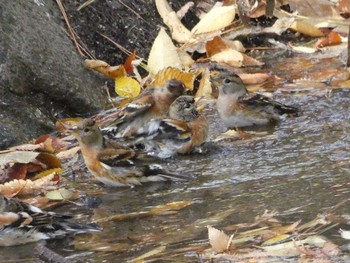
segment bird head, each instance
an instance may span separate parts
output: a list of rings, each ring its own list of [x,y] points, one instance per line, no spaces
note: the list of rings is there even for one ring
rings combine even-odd
[[[88,146],[93,146],[102,147],[103,143],[103,137],[101,132],[95,121],[91,119],[85,119],[77,123],[77,125],[72,128],[73,134],[78,139],[79,143],[82,143]]]
[[[195,100],[193,96],[185,96],[185,95],[177,98],[171,105],[169,109],[169,116],[174,119],[181,120],[186,122],[191,121],[197,118],[198,116],[198,112],[195,105]]]
[[[232,72],[221,72],[211,77],[212,83],[215,86],[219,89],[219,96],[230,95],[241,96],[247,93],[247,90],[243,82],[240,77],[236,74]]]
[[[168,91],[176,97],[182,95],[185,90],[185,85],[180,81],[176,79],[171,79],[166,83],[166,87]]]

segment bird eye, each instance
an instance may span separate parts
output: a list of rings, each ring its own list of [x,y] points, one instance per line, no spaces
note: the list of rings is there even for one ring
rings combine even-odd
[[[83,131],[87,133],[88,131],[89,133],[89,128],[84,128],[84,130]]]
[[[224,84],[228,84],[231,83],[231,80],[227,78],[226,77],[223,81]]]

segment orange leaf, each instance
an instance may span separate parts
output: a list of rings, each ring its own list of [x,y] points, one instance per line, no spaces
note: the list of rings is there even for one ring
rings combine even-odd
[[[63,150],[67,149],[69,143],[65,142],[57,137],[56,137],[49,134],[48,135],[44,135],[38,138],[35,142],[35,144],[40,144],[41,142],[42,146],[40,148],[41,150],[46,152],[53,153],[59,152]]]
[[[118,77],[126,76],[127,74],[125,69],[123,65],[115,66],[111,66],[107,63],[101,60],[85,60],[85,67],[99,72],[109,78],[114,79]]]
[[[188,90],[193,90],[193,85],[195,78],[196,77],[198,73],[191,73],[182,71],[176,68],[173,68],[169,67],[167,68],[162,70],[157,73],[154,79],[150,85],[150,87],[155,87],[162,86],[169,80],[174,78],[178,80],[183,82],[185,86]]]
[[[213,55],[225,50],[229,48],[229,47],[225,42],[220,36],[216,36],[211,40],[206,42],[206,43],[205,47],[207,52],[207,56],[209,57],[213,56]]]
[[[315,47],[324,47],[328,46],[337,45],[341,43],[341,37],[338,32],[331,31],[327,36],[321,39],[316,42]]]
[[[135,60],[136,56],[136,50],[132,53],[131,53],[123,65],[127,73],[129,74],[133,73],[133,68],[132,61]]]

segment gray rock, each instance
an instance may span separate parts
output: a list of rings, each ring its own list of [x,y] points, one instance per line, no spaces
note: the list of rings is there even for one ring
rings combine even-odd
[[[83,59],[77,53],[71,40],[64,31],[65,25],[61,19],[61,14],[54,0],[45,0],[12,1],[0,0],[0,119],[0,149],[7,147],[16,143],[20,143],[48,132],[52,131],[57,117],[70,115],[85,114],[102,109],[106,107],[107,96],[104,94],[103,87],[105,79],[97,74],[84,68]]]

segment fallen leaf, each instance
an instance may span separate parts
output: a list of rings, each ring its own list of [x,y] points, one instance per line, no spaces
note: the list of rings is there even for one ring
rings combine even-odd
[[[219,30],[222,29],[231,24],[235,16],[235,9],[234,5],[225,6],[221,6],[215,5],[207,14],[203,16],[199,22],[195,25],[191,31],[194,34],[201,34]]]
[[[177,52],[177,50],[170,37],[166,33],[164,28],[161,28],[153,44],[149,55],[147,68],[153,75],[164,69],[168,67],[172,67],[182,69],[183,67],[181,60]]]
[[[57,201],[68,200],[72,200],[72,198],[76,197],[72,191],[65,188],[58,188],[60,189],[50,191],[45,194],[46,197],[50,200]]]
[[[115,79],[115,90],[118,95],[125,98],[133,98],[137,97],[140,93],[141,92],[141,88],[139,82],[136,80],[130,77],[125,77],[127,76],[123,77],[119,77]]]
[[[272,78],[272,77],[270,74],[266,73],[240,73],[239,76],[242,80],[244,84],[248,85],[259,84],[264,82]]]
[[[212,247],[215,251],[219,253],[223,252],[228,249],[228,245],[230,238],[229,236],[222,231],[219,230],[211,226],[208,226],[207,225],[209,242]]]
[[[211,59],[209,60],[214,61],[220,63],[225,63],[231,65],[231,66],[240,67],[243,65],[243,61],[244,59],[243,54],[235,50],[231,49],[225,49],[225,50],[215,54],[209,58]]]
[[[43,178],[33,181],[29,179],[25,180],[14,180],[0,185],[0,194],[1,194],[7,197],[12,197],[16,195],[33,194],[37,192],[37,191],[41,191],[51,187],[57,184],[59,182],[55,180],[54,179],[57,173],[53,173]]]
[[[208,68],[205,68],[202,73],[202,77],[200,82],[198,90],[196,93],[195,97],[211,97],[212,93],[212,89],[210,79],[210,72]]]
[[[54,153],[59,152],[68,148],[69,143],[65,142],[61,139],[55,136],[49,134],[39,137],[35,142],[35,144],[40,144],[40,150],[50,153]]]
[[[315,47],[319,47],[317,48],[323,47],[335,45],[337,45],[341,43],[341,37],[338,32],[331,31],[327,36],[323,38],[318,40],[315,45]]]
[[[311,37],[320,37],[324,35],[321,30],[320,30],[314,26],[311,25],[303,21],[295,21],[289,28],[295,31]]]
[[[125,69],[128,74],[132,74],[134,71],[134,67],[132,62],[135,60],[136,56],[136,51],[134,51],[134,52],[130,54],[126,60],[123,65]]]
[[[28,163],[34,160],[40,154],[39,152],[27,151],[14,151],[12,152],[11,152],[0,154],[0,166],[3,166],[9,163]]]
[[[61,160],[72,159],[77,153],[80,149],[79,145],[69,149],[58,153],[57,155],[56,153],[56,157]]]
[[[126,76],[127,74],[125,69],[123,65],[115,66],[111,66],[107,63],[101,60],[91,60],[87,59],[86,61],[85,59],[85,67],[96,71],[104,75],[109,78],[114,79],[120,77]]]
[[[191,38],[191,33],[181,22],[179,18],[176,13],[170,6],[166,0],[155,0],[156,7],[159,14],[163,20],[164,24],[168,26],[170,30],[172,35],[172,39],[180,43],[184,43],[188,42]]]
[[[193,90],[193,84],[196,76],[194,73],[186,72],[182,71],[177,68],[169,67],[160,71],[155,75],[154,79],[148,87],[152,87],[163,86],[168,80],[172,79],[176,79],[182,82],[188,90]]]
[[[343,239],[347,239],[350,240],[350,231],[341,229],[340,228],[339,232],[341,236]]]

